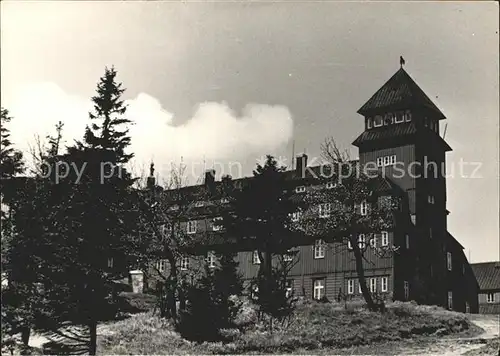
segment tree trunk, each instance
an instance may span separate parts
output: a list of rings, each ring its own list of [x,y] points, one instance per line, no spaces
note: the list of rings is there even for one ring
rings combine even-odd
[[[362,294],[367,304],[368,309],[371,311],[376,311],[377,307],[374,302],[370,292],[366,284],[366,281],[364,273],[363,262],[363,258],[357,241],[352,241],[354,239],[351,239],[351,246],[352,245],[355,258],[357,274],[358,274],[358,280],[360,284]]]
[[[30,327],[23,327],[21,330],[22,351],[21,354],[28,354],[29,352],[29,346],[30,330],[31,332]]]
[[[89,351],[89,355],[96,355],[97,343],[97,323],[95,320],[91,320],[88,325],[90,337]]]

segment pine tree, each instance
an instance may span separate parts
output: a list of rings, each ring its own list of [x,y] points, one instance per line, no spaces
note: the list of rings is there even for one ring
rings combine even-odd
[[[219,255],[219,266],[215,268],[211,268],[206,264],[204,274],[197,283],[189,287],[187,295],[188,303],[187,309],[181,311],[181,317],[178,329],[182,336],[186,339],[199,342],[206,341],[214,341],[223,339],[220,332],[223,329],[235,328],[235,319],[241,307],[238,297],[242,294],[243,286],[241,275],[237,271],[237,264],[234,254],[226,251],[221,255]]]
[[[294,246],[295,239],[298,235],[291,218],[292,214],[303,207],[302,201],[292,199],[294,193],[288,186],[284,172],[287,168],[278,166],[277,162],[272,156],[268,155],[263,166],[259,164],[254,172],[254,176],[242,190],[233,192],[234,196],[234,209],[228,212],[223,218],[223,225],[228,236],[236,236],[239,242],[255,249],[261,262],[258,273],[257,284],[259,288],[257,301],[261,310],[272,318],[281,316],[281,312],[274,309],[275,305],[273,299],[278,294],[284,294],[286,288],[280,281],[276,281],[276,272],[273,267],[273,261],[286,254],[290,248]]]

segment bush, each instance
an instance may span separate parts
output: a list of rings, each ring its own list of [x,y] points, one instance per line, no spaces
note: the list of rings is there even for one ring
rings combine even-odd
[[[146,312],[154,309],[157,304],[157,297],[151,294],[139,293],[127,292],[123,292],[119,294],[118,306],[119,312],[124,313],[128,313],[133,314],[135,313]]]

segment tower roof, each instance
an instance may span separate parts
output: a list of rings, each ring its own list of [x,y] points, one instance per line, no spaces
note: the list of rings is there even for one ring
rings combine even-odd
[[[384,109],[404,109],[412,107],[425,107],[434,111],[440,115],[444,119],[444,115],[402,67],[358,110],[358,113],[365,116],[374,113],[382,111]]]

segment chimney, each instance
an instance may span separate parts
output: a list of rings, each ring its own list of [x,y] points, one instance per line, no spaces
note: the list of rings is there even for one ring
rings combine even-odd
[[[216,172],[214,169],[210,169],[205,172],[205,182],[204,180],[205,186],[213,186],[215,182],[215,176]]]
[[[156,182],[155,183],[154,170],[154,163],[151,163],[150,168],[150,174],[148,178],[147,179],[147,188],[151,190],[153,190],[155,186]]]
[[[297,174],[302,178],[306,177],[305,176],[305,169],[307,166],[307,161],[308,157],[304,152],[303,154],[296,157],[296,165],[295,169]]]

